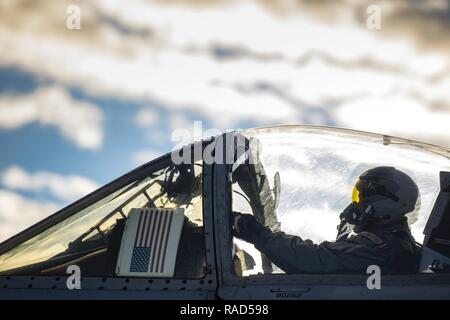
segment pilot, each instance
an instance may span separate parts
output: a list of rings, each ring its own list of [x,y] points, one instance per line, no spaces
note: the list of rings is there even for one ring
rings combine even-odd
[[[380,267],[382,273],[416,273],[419,267],[420,252],[408,226],[406,214],[415,210],[419,194],[417,185],[408,175],[392,167],[377,167],[367,171],[360,176],[353,190],[352,202],[340,215],[341,223],[338,227],[338,235],[336,241],[332,242],[327,241],[317,244],[298,236],[290,235],[280,232],[274,232],[260,223],[252,215],[233,212],[233,231],[235,236],[251,243],[277,266],[287,273],[366,273],[367,267],[371,265],[376,265]]]

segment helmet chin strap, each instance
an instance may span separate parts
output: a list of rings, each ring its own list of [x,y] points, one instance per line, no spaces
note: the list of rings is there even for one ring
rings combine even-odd
[[[375,210],[373,206],[371,205],[366,205],[368,206],[364,208],[362,212],[361,211],[357,209],[359,215],[357,219],[354,219],[354,231],[357,232],[357,233],[367,229],[368,227],[372,226],[374,227],[383,220],[388,220],[390,216],[389,215],[389,214],[376,217],[374,217]]]
[[[373,209],[372,205],[368,205],[362,212],[359,210],[354,211],[353,214],[353,219],[356,223],[360,222],[359,223],[365,220],[373,213]]]

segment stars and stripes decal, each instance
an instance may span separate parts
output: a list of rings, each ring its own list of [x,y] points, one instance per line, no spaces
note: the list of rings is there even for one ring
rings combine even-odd
[[[171,224],[173,216],[173,210],[163,210],[151,209],[151,210],[141,212],[139,219],[135,241],[130,269],[130,272],[163,272],[163,271]]]
[[[157,276],[165,276],[173,274],[177,249],[184,217],[183,209],[160,209],[153,208],[149,209],[136,209],[130,213],[124,233],[122,241],[121,252],[118,263],[118,274],[129,275],[138,275],[143,274]]]

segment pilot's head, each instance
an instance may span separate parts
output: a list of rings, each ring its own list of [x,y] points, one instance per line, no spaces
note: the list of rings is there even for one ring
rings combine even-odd
[[[381,228],[391,226],[406,220],[406,214],[415,210],[416,205],[419,195],[419,191],[417,186],[413,179],[403,172],[393,167],[376,167],[365,172],[360,176],[354,187],[352,197],[352,201],[354,209],[351,215],[347,220],[351,223],[355,225],[355,231],[358,232],[362,230],[373,228]]]

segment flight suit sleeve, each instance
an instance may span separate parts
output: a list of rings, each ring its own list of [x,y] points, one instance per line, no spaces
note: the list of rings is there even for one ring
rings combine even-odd
[[[369,265],[376,265],[383,266],[389,258],[389,253],[387,247],[382,241],[377,244],[372,240],[361,235],[357,235],[341,241],[333,242],[324,242],[320,244],[315,244],[309,240],[304,240],[297,236],[288,235],[282,232],[272,232],[269,228],[260,228],[258,233],[253,235],[251,242],[275,264],[287,273],[365,273]]]

